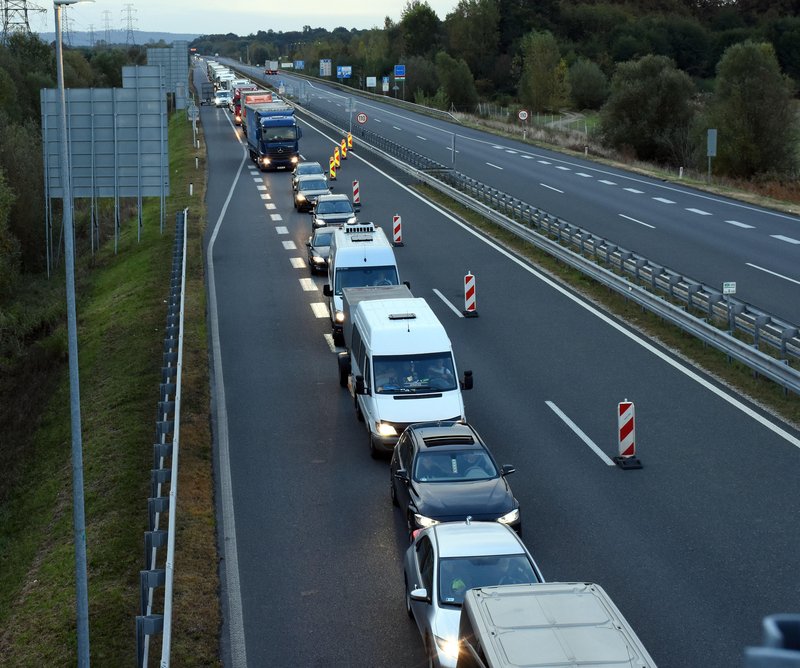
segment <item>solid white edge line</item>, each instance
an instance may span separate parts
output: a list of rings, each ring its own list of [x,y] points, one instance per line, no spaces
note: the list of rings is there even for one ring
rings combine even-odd
[[[609,466],[614,466],[615,464],[581,429],[565,414],[551,401],[547,400],[545,403],[585,444],[589,446],[604,463]]]
[[[220,474],[221,505],[223,518],[223,544],[228,603],[231,664],[232,668],[247,668],[246,640],[244,630],[237,543],[232,487],[227,413],[221,352],[213,254],[214,245],[237,183],[248,158],[247,151],[243,146],[243,157],[209,241],[207,250],[209,307],[213,356],[214,380],[213,394],[215,406]],[[236,138],[242,146],[241,138]]]
[[[397,180],[359,155],[356,158],[417,199],[454,223],[525,270],[605,323],[662,360],[675,369],[759,423],[800,450],[800,440],[747,406],[735,397],[716,386],[662,351],[644,339],[636,332],[629,330],[571,292],[508,251],[487,238],[438,205],[425,199],[422,195]],[[322,131],[309,125],[313,129],[324,137],[332,139]]]
[[[464,318],[463,313],[458,310],[437,288],[433,288],[433,292],[460,318]]]
[[[489,162],[486,162],[485,164],[498,170],[503,170],[504,168],[502,167]]]
[[[559,193],[564,195],[564,191],[560,190],[556,188],[543,183],[539,183],[539,185],[543,187]]]

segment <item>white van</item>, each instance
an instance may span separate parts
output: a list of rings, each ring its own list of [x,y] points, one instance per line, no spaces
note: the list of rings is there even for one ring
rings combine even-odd
[[[340,383],[347,386],[353,398],[357,416],[366,423],[370,453],[375,458],[392,451],[403,430],[411,423],[442,421],[465,421],[464,407],[461,391],[472,388],[472,371],[465,371],[463,379],[459,381],[451,344],[443,326],[423,298],[406,297],[390,299],[361,299],[351,311],[352,322],[347,335],[348,352],[339,355]]]
[[[606,668],[655,668],[655,663],[629,624],[604,590],[595,583],[539,583],[516,585],[504,585],[471,589],[466,592],[460,618],[457,668],[548,668],[555,666]]]
[[[329,250],[328,283],[323,286],[323,294],[329,298],[329,310],[334,342],[338,345],[343,344],[342,329],[345,316],[343,308],[342,293],[343,288],[353,287],[399,285],[399,275],[393,250],[382,229],[370,222],[366,223],[357,222],[344,225],[333,234]]]

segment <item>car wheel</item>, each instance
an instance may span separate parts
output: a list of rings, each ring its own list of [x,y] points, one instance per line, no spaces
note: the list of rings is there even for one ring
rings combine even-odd
[[[405,601],[406,611],[409,618],[412,619],[414,618],[413,611],[411,606],[411,602],[410,593],[408,585],[407,578],[404,578],[405,584]]]
[[[407,531],[409,542],[413,542],[413,533],[416,528],[413,516],[413,513],[409,510],[407,513],[406,522],[407,520]]]
[[[430,668],[436,668],[439,664],[436,656],[435,645],[430,640],[426,640],[425,645],[425,649],[428,661],[427,665]]]
[[[368,428],[367,432],[369,441],[370,454],[373,459],[380,459],[381,454],[376,447],[372,435]]]
[[[333,340],[335,345],[338,346],[344,346],[344,339],[343,332],[334,332],[333,335]]]

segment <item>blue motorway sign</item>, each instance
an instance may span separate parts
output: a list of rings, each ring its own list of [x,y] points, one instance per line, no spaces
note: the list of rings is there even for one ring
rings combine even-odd
[[[396,79],[401,78],[405,78],[406,74],[405,65],[394,65],[394,76]]]
[[[294,62],[294,69],[297,70],[304,70],[305,66],[304,60],[297,60],[295,61]]]
[[[337,75],[336,75],[338,79],[342,79],[351,78],[352,74],[352,66],[337,66]]]

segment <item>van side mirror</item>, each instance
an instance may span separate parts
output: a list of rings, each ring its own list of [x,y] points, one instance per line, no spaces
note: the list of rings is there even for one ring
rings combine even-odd
[[[514,473],[516,470],[514,466],[509,464],[504,464],[501,468],[501,475],[505,476]]]
[[[365,388],[364,377],[358,374],[355,378],[355,390],[356,394],[362,395],[366,393]]]
[[[471,370],[466,370],[464,373],[464,377],[460,384],[461,384],[461,389],[465,391],[473,389],[473,374]]]
[[[323,287],[323,295],[326,297],[332,297],[333,295],[332,291],[329,284],[324,284]]]
[[[402,282],[409,290],[411,289],[410,282],[408,281],[404,281]]]

